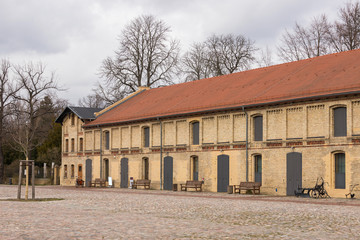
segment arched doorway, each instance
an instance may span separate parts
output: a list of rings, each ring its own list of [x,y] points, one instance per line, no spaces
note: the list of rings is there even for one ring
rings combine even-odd
[[[148,181],[149,177],[149,159],[146,157],[144,157],[142,161],[143,169],[143,179],[147,179]]]

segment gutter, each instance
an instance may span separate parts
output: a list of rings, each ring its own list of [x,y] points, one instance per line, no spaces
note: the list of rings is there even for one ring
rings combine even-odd
[[[100,179],[102,179],[103,172],[102,155],[102,129],[100,126]]]
[[[160,125],[160,190],[163,190],[163,182],[162,180],[163,176],[162,171],[163,173],[162,166],[163,166],[162,161],[163,158],[162,155],[163,150],[162,149],[163,144],[162,143],[162,123],[160,119],[158,118],[156,119],[159,121]]]
[[[245,110],[244,106],[243,105],[242,109],[246,116],[246,182],[248,182],[248,114]]]

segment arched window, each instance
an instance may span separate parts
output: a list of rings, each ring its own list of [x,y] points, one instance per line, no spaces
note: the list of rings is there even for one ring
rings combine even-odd
[[[65,142],[65,152],[69,152],[69,139],[66,139]]]
[[[79,141],[79,151],[82,152],[83,150],[83,138],[80,138]]]
[[[197,122],[192,122],[191,125],[191,138],[192,136],[191,141],[192,145],[199,145],[199,122],[195,121]]]
[[[150,141],[150,128],[148,127],[144,127],[143,130],[143,135],[144,143],[143,141],[144,147],[149,147]]]
[[[74,152],[75,145],[75,141],[73,137],[71,140],[71,152]]]
[[[67,165],[64,165],[64,178],[67,178]]]
[[[71,178],[74,178],[75,169],[73,163],[71,166]]]
[[[254,134],[254,140],[257,141],[263,141],[263,116],[260,115],[258,116],[253,117]]]
[[[346,107],[338,107],[333,109],[333,129],[334,137],[348,136],[347,135],[347,118]]]
[[[110,135],[109,131],[104,131],[104,146],[105,150],[109,150],[110,144]]]

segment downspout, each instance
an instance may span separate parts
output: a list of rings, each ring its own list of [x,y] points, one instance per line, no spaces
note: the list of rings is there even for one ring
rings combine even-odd
[[[102,169],[103,168],[102,165],[102,129],[100,126],[100,179],[102,179],[103,172]]]
[[[242,109],[245,114],[246,118],[246,145],[245,143],[246,147],[246,182],[248,182],[248,114],[245,110],[244,106],[243,105]]]
[[[163,183],[162,178],[162,151],[163,153],[162,148],[162,123],[160,119],[158,118],[156,119],[159,121],[160,125],[160,190],[162,190]]]

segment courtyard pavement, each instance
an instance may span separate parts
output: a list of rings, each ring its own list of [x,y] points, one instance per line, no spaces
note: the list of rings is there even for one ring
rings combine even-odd
[[[316,199],[289,197],[259,196],[219,193],[174,192],[169,191],[109,188],[83,188],[52,186],[36,186],[36,198],[64,198],[60,201],[24,202],[1,200],[17,198],[17,186],[0,185],[0,239],[110,239],[311,239],[360,239],[360,199]],[[22,198],[26,189],[22,188]]]

